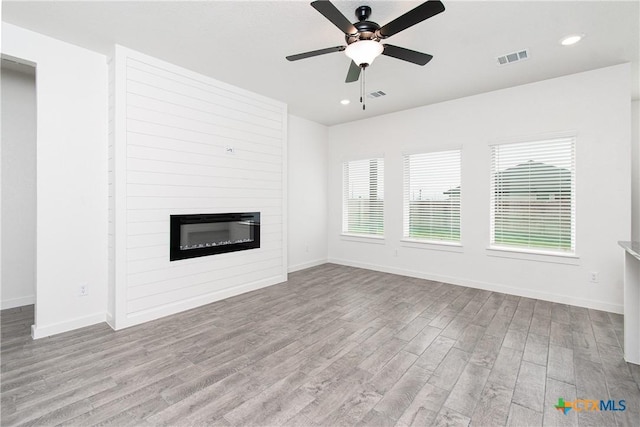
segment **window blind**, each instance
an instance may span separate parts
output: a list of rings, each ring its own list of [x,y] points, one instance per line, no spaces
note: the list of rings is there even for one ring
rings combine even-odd
[[[350,234],[375,235],[384,235],[384,219],[383,215],[384,205],[384,162],[382,158],[348,161],[343,164],[343,182],[344,186],[343,195],[343,232]]]
[[[461,150],[446,151],[408,155],[404,155],[404,238],[454,242],[460,242],[460,211],[461,189]]]
[[[567,253],[575,253],[575,138],[560,138],[546,141],[493,145],[491,152],[491,244],[495,246],[506,246]]]

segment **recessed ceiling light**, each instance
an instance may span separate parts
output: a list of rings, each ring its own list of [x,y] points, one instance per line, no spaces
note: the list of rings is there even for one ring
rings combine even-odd
[[[572,34],[561,39],[560,43],[564,46],[570,46],[575,44],[579,42],[584,36],[584,34]]]
[[[350,102],[350,100],[348,99],[344,99],[339,102],[343,105],[348,105]]]

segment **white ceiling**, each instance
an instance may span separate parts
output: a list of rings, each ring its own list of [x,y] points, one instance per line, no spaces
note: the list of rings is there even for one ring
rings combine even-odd
[[[431,54],[435,59],[423,67],[381,55],[367,71],[367,92],[383,90],[388,96],[368,100],[365,113],[358,104],[359,84],[344,84],[350,60],[340,52],[293,62],[285,61],[286,55],[345,44],[343,34],[305,1],[47,1],[2,1],[2,17],[4,21],[106,54],[117,43],[240,87],[286,102],[291,113],[327,125],[336,124],[616,64],[632,62],[632,98],[639,99],[640,1],[583,1],[571,2],[549,1],[443,1],[446,11],[388,39],[389,43]],[[359,1],[334,1],[337,8],[351,20],[355,21],[354,11],[357,6],[367,3],[373,10],[370,20],[383,25],[421,3],[412,1]],[[531,59],[501,67],[496,66],[496,56],[527,48]],[[558,40],[571,33],[586,33],[583,41],[572,47],[562,47]],[[352,103],[344,107],[338,102],[346,97]]]

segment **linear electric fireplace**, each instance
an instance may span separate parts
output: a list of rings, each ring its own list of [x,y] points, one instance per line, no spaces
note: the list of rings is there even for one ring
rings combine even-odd
[[[247,212],[243,213],[206,214],[186,215],[170,215],[170,261],[251,249],[260,248],[260,212]]]

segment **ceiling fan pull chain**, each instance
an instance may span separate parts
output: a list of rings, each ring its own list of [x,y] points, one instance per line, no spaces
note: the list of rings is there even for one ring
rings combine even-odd
[[[362,106],[363,112],[366,108],[366,102],[365,98],[366,90],[366,81],[365,74],[366,76],[365,70],[366,72],[366,67],[364,67],[362,71],[362,91],[361,96],[362,102]]]
[[[360,101],[361,105],[363,101],[363,87],[362,83],[363,81],[361,77],[359,75],[359,83],[360,97]]]

